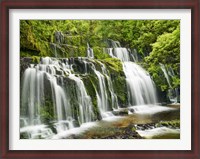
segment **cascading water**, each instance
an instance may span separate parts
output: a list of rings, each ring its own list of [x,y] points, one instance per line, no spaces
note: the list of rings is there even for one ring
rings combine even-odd
[[[109,116],[113,116],[112,112],[121,109],[118,98],[119,97],[114,86],[114,80],[105,63],[100,60],[95,60],[93,51],[88,44],[87,47],[87,57],[83,57],[64,59],[48,58],[50,57],[41,58],[39,64],[31,64],[24,72],[22,84],[21,104],[20,111],[20,131],[23,136],[26,132],[28,136],[22,138],[50,138],[54,134],[61,133],[75,127],[80,126],[84,123],[91,122],[100,119],[97,114],[100,114],[101,118],[105,118]],[[141,105],[153,105],[157,103],[157,99],[154,84],[150,76],[142,67],[131,61],[132,60],[137,61],[137,58],[131,58],[131,51],[120,46],[119,42],[111,41],[109,48],[106,49],[109,55],[113,58],[117,58],[121,60],[124,74],[126,78],[127,93],[128,105],[125,106],[132,108],[135,107],[135,112],[142,109]],[[91,79],[88,77],[92,77],[96,83],[92,83],[91,88],[93,86],[96,97],[96,101],[92,100],[92,95],[88,93],[89,86],[84,85]],[[57,43],[62,43],[63,39],[62,34],[58,33],[57,38]],[[98,106],[94,107],[94,102]]]
[[[103,73],[107,80],[108,84],[108,88],[111,95],[111,105],[113,109],[118,109],[119,108],[117,96],[114,91],[112,82],[108,72],[104,64],[100,63],[101,64],[101,68]]]
[[[105,112],[109,111],[108,93],[109,90],[109,92],[111,96],[111,108],[115,108],[118,107],[118,103],[116,94],[114,92],[112,83],[109,75],[107,71],[106,70],[105,66],[101,62],[97,62],[101,65],[101,72],[97,70],[94,64],[92,62],[91,66],[93,67],[91,67],[98,79],[98,82],[99,90],[96,90],[97,102],[98,107],[100,111],[101,115],[103,118],[108,116],[111,115],[113,114],[111,113],[107,113]],[[108,91],[107,92],[107,88],[106,81],[108,84]]]
[[[51,120],[47,122],[51,124],[51,128],[55,129],[55,133],[59,133],[67,130],[72,128],[77,125],[76,123],[82,124],[88,122],[96,120],[94,117],[93,106],[91,98],[88,94],[84,84],[81,78],[75,71],[81,72],[82,75],[87,76],[87,74],[91,74],[93,72],[96,76],[98,80],[98,85],[94,86],[96,87],[97,104],[102,117],[107,117],[108,115],[112,115],[112,113],[105,113],[118,108],[118,103],[117,96],[114,91],[111,79],[108,71],[103,63],[99,62],[98,63],[100,70],[97,70],[95,66],[95,61],[90,58],[84,58],[58,59],[46,57],[47,58],[41,58],[41,62],[36,65],[31,64],[31,66],[26,69],[23,76],[23,83],[21,101],[21,117],[20,121],[21,133],[29,132],[29,138],[42,138],[46,135],[43,133],[50,132],[47,124],[43,116],[50,116]],[[77,67],[80,63],[83,67]],[[112,100],[109,102],[109,98]],[[47,136],[44,138],[48,138]]]
[[[89,97],[86,91],[85,87],[82,80],[74,75],[75,74],[71,74],[70,73],[69,78],[75,81],[77,85],[76,84],[76,89],[77,95],[79,106],[79,119],[80,123],[83,123],[92,121],[93,113],[92,103],[91,100],[90,95]]]
[[[123,64],[123,68],[126,78],[127,87],[128,95],[128,100],[129,106],[138,105],[152,104],[156,104],[157,100],[156,92],[155,88],[154,83],[151,78],[149,74],[140,66],[135,63],[130,61],[130,52],[125,48],[117,47],[119,48],[114,48],[114,53],[113,55],[121,60]],[[117,45],[118,44],[114,45],[117,46]]]
[[[88,42],[87,44],[87,57],[90,58],[94,58],[94,55],[93,50],[90,46]]]
[[[137,105],[152,104],[156,104],[156,94],[155,90],[154,85],[149,74],[141,67],[135,63],[131,62],[124,62],[123,65],[124,72],[126,76],[126,80],[127,84],[128,94],[129,106]]]
[[[127,49],[125,48],[114,48],[114,56],[118,58],[123,61],[130,61],[129,53]]]
[[[76,98],[78,102],[78,106],[77,110],[79,113],[77,121],[78,120],[80,124],[92,121],[93,115],[93,111],[92,104],[91,100],[86,91],[84,84],[80,78],[71,73],[73,70],[71,66],[69,66],[68,62],[62,63],[60,61],[46,57],[41,60],[40,64],[33,66],[33,65],[25,70],[23,80],[23,84],[21,100],[21,120],[20,118],[21,127],[38,125],[45,124],[44,119],[41,119],[44,114],[42,113],[47,113],[46,116],[51,116],[52,120],[55,120],[55,129],[57,129],[57,133],[73,127],[74,115],[72,110],[72,106],[70,102],[72,97],[69,96],[70,92],[64,89],[65,88],[63,80],[65,75],[75,83],[75,90],[76,94],[75,94],[74,98]],[[47,105],[49,110],[53,112],[44,112],[44,110]],[[44,126],[40,127],[34,127],[38,129],[44,129]],[[44,89],[50,89],[50,92],[45,91]],[[50,96],[48,99],[48,104],[46,96]],[[48,105],[51,101],[52,99],[52,105]],[[34,132],[31,127],[30,132]],[[51,86],[49,88],[45,85]],[[36,137],[35,135],[32,136]]]
[[[108,96],[106,91],[104,90],[106,90],[105,77],[98,71],[94,69],[94,71],[98,78],[100,91],[98,92],[97,93],[97,97],[98,107],[99,107],[101,112],[105,112],[108,108]]]
[[[138,62],[138,54],[136,49],[133,49],[131,53],[131,56],[134,62]]]
[[[175,74],[172,68],[170,66],[167,70],[166,66],[161,63],[160,62],[160,67],[163,72],[163,73],[165,77],[169,87],[168,94],[169,100],[173,103],[177,103],[178,101],[178,97],[179,95],[178,90],[177,88],[173,88],[171,83],[171,79],[175,76]]]

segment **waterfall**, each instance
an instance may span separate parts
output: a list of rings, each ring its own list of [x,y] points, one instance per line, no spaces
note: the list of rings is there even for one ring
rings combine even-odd
[[[154,83],[149,74],[140,66],[135,63],[130,61],[130,54],[127,48],[123,48],[119,47],[118,48],[114,48],[114,53],[113,55],[121,60],[123,65],[123,70],[125,74],[126,78],[127,89],[128,93],[128,100],[129,106],[136,105],[152,104],[156,104],[157,102],[157,97],[155,88]],[[134,61],[138,60],[135,57],[134,56]],[[114,45],[117,46],[117,45],[118,44]]]
[[[135,105],[154,104],[156,103],[156,94],[153,82],[151,79],[150,75],[141,67],[135,63],[131,62],[124,62],[123,65],[123,67],[126,78],[128,92],[128,96],[129,106]]]
[[[117,96],[114,91],[113,85],[111,79],[107,70],[104,64],[100,63],[101,64],[101,68],[103,73],[107,80],[108,84],[108,88],[111,95],[111,105],[113,109],[118,109],[119,108]]]
[[[101,115],[103,118],[109,116],[113,114],[107,111],[109,111],[113,109],[117,109],[119,107],[118,105],[118,101],[117,96],[114,91],[113,85],[109,73],[104,64],[99,61],[98,60],[98,65],[100,65],[100,70],[97,70],[94,64],[95,63],[89,63],[91,64],[91,68],[94,72],[96,76],[98,79],[98,85],[99,89],[96,88],[96,90],[97,104],[100,111]],[[110,105],[109,104],[109,95],[111,100]]]
[[[99,83],[99,87],[100,89],[98,93],[97,92],[98,106],[99,107],[101,112],[106,112],[104,111],[108,110],[108,97],[106,89],[107,89],[105,81],[105,79],[104,75],[102,75],[99,71],[98,72],[95,68],[94,71],[98,78]]]
[[[169,78],[168,73],[164,65],[160,63],[160,67],[163,72],[168,84],[170,88],[172,88],[170,79]]]
[[[82,80],[74,75],[75,74],[72,74],[68,77],[71,79],[73,79],[76,83],[76,87],[77,97],[79,105],[79,119],[80,123],[83,123],[92,121],[93,111],[91,99],[89,95],[87,93],[84,85]]]
[[[39,113],[39,107],[42,101],[40,95],[44,94],[42,89],[36,90],[39,87],[43,88],[43,73],[41,73],[37,74],[36,69],[32,66],[29,68],[25,70],[23,80],[24,81],[23,85],[22,94],[22,101],[23,101],[22,105],[22,109],[25,109],[25,103],[27,106],[27,112],[29,120],[26,121],[30,123],[30,124],[34,124],[34,120],[36,122],[37,119],[37,124],[41,124],[40,119],[38,115]],[[37,82],[40,85],[36,87],[35,83]],[[28,99],[27,97],[28,95]]]
[[[113,48],[104,48],[104,52],[108,53],[112,58],[116,57],[113,55]]]
[[[131,56],[134,62],[138,62],[138,54],[136,49],[133,49],[131,53]]]
[[[111,39],[107,39],[107,41],[106,41],[109,48],[120,48],[121,46],[119,41],[115,41]]]
[[[54,37],[55,35],[55,42],[59,44],[62,43],[63,43],[64,39],[64,36],[62,32],[58,31],[56,31]]]
[[[78,106],[77,110],[79,114],[77,119],[80,124],[87,122],[93,121],[93,109],[91,99],[87,93],[85,87],[81,78],[76,76],[72,74],[73,70],[70,65],[68,60],[61,61],[47,57],[46,58],[42,58],[40,63],[35,66],[31,64],[31,67],[27,68],[24,73],[23,77],[23,81],[21,101],[21,113],[20,126],[32,126],[37,125],[46,124],[43,120],[43,115],[41,111],[48,111],[44,110],[48,105],[48,109],[53,112],[42,112],[47,116],[51,116],[53,122],[55,122],[54,126],[57,132],[65,131],[66,129],[73,128],[74,116],[74,111],[70,102],[72,100],[77,99]],[[65,89],[64,79],[66,75],[69,80],[73,80],[76,85],[72,88],[76,95],[72,97],[70,94],[71,89]],[[52,102],[52,106],[47,104]],[[49,99],[45,97],[50,96]],[[36,127],[39,128],[45,128],[43,127]],[[75,86],[75,90],[73,89]],[[51,101],[45,101],[49,100]],[[43,130],[46,131],[46,129]]]
[[[172,103],[177,103],[178,101],[178,97],[179,95],[178,90],[177,88],[173,88],[171,82],[171,77],[172,79],[175,75],[175,74],[172,68],[171,67],[167,68],[166,67],[164,64],[160,63],[160,67],[164,75],[169,87],[168,91],[168,95],[169,99]]]
[[[28,132],[27,138],[50,138],[54,134],[61,133],[68,130],[82,125],[85,123],[92,122],[109,116],[113,116],[113,112],[120,109],[120,106],[126,107],[138,106],[157,103],[156,90],[155,92],[154,84],[150,76],[142,67],[131,61],[132,60],[137,61],[137,57],[131,58],[131,51],[121,47],[119,42],[113,41],[111,39],[109,48],[105,48],[111,57],[120,59],[123,67],[122,78],[126,78],[126,86],[124,85],[125,89],[127,96],[122,99],[114,87],[116,84],[114,80],[117,78],[116,75],[109,72],[114,65],[108,68],[108,64],[113,64],[102,60],[94,59],[94,54],[92,49],[87,43],[87,57],[69,58],[64,58],[60,59],[47,57],[41,58],[39,64],[31,64],[25,69],[22,80],[20,115],[20,134],[24,135]],[[63,35],[58,32],[56,35],[56,41],[58,44],[63,42],[64,38]],[[128,98],[128,102],[124,101]],[[124,103],[120,104],[122,100]]]
[[[129,53],[127,49],[125,48],[114,48],[114,56],[122,60],[123,61],[130,61]]]
[[[94,58],[94,55],[93,50],[90,46],[88,42],[87,44],[87,57],[90,58]]]

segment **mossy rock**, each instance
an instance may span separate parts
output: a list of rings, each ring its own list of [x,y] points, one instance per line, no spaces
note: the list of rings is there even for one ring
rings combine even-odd
[[[93,47],[93,50],[95,59],[103,59],[110,58],[110,56],[108,54],[103,51],[103,48],[97,47]]]
[[[115,58],[108,58],[100,61],[105,64],[110,73],[111,78],[113,85],[114,91],[118,98],[118,103],[120,107],[126,107],[128,103],[127,90],[126,82],[126,78],[124,72],[123,73],[123,68],[122,64],[120,60]]]
[[[63,77],[64,89],[66,94],[68,98],[71,109],[73,116],[74,114],[73,118],[76,120],[78,120],[79,112],[79,105],[77,97],[77,91],[76,93],[77,89],[76,88],[77,86],[75,81],[67,77],[65,77],[64,79]]]
[[[113,71],[117,73],[121,73],[119,74],[123,73],[123,68],[122,63],[119,59],[115,58],[107,58],[103,60],[101,60],[107,67],[110,71]]]
[[[163,126],[175,128],[180,128],[180,120],[176,119],[177,120],[165,121],[161,121],[155,125],[157,126],[155,127],[159,127]]]
[[[98,85],[98,80],[95,76],[90,74],[89,76],[89,74],[86,76],[82,76],[82,79],[86,88],[86,90],[88,94],[91,98],[93,106],[93,111],[95,116],[94,117],[95,120],[101,120],[102,118],[100,114],[100,110],[99,110],[97,102],[96,89],[96,85]]]

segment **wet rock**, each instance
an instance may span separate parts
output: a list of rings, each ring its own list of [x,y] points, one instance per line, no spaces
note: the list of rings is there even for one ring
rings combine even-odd
[[[74,127],[80,127],[80,125],[78,121],[77,120],[73,120],[72,122]]]
[[[123,129],[122,133],[117,133],[114,135],[105,137],[102,139],[142,139],[142,137],[135,131],[135,127],[132,125],[127,126],[129,127],[123,128]]]
[[[128,110],[132,113],[134,113],[136,111],[132,108],[131,108]]]
[[[152,129],[156,127],[155,123],[152,123],[148,124],[139,124],[135,126],[137,130],[147,130]]]

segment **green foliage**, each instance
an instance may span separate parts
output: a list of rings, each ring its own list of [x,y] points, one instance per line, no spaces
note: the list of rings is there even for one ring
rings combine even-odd
[[[56,48],[60,51],[59,56],[64,57],[73,57],[82,56],[83,54],[84,53],[79,54],[79,50],[73,48],[86,47],[88,43],[86,42],[94,44],[93,45],[97,44],[99,41],[95,33],[94,32],[96,24],[99,21],[91,20],[21,20],[20,23],[20,48],[21,56],[34,56],[32,55],[39,56],[55,56],[50,47],[51,42],[52,43],[56,44]],[[60,44],[56,39],[55,34],[56,32],[62,32],[63,39]]]
[[[32,56],[32,60],[34,64],[35,62],[37,65],[40,61],[40,57],[36,56]]]
[[[174,31],[176,29],[180,22],[179,20],[110,20],[102,20],[97,23],[98,25],[97,30],[98,34],[100,34],[103,39],[113,39],[118,41],[125,47],[136,48],[141,56],[148,56],[148,55],[152,50],[152,46],[150,45],[157,41],[157,37],[165,33],[170,33]]]
[[[55,37],[55,32],[61,31],[64,39],[63,44],[75,46],[86,46],[88,42],[92,47],[97,46],[102,47],[106,47],[102,40],[113,39],[118,41],[125,47],[136,48],[141,56],[147,56],[152,50],[152,44],[156,42],[157,37],[165,33],[172,33],[176,29],[180,22],[179,20],[20,20],[20,38],[21,50],[27,49],[30,50],[34,50],[38,52],[40,56],[49,56],[49,43],[57,43]],[[95,58],[99,58],[97,54]]]
[[[180,86],[180,31],[179,24],[176,29],[171,33],[165,33],[162,35],[158,37],[156,42],[152,44],[153,49],[149,56],[148,55],[145,59],[146,64],[147,63],[146,67],[152,76],[157,86],[159,86],[163,92],[169,88],[169,87],[162,71],[160,67],[160,63],[164,64],[168,70],[168,68],[171,68],[175,73],[175,77],[174,75],[172,79],[171,77],[172,83],[172,88],[176,88]]]
[[[47,56],[49,51],[49,49],[48,42],[52,33],[52,30],[48,30],[51,28],[49,27],[47,27],[46,23],[42,23],[42,21],[40,20],[21,20],[20,23],[20,47],[21,51],[26,50],[31,52],[35,51],[35,54],[33,55],[40,56]]]
[[[176,76],[174,77],[172,77],[172,82],[173,88],[181,87],[180,86],[180,78]]]
[[[170,68],[174,71],[175,75],[171,80],[172,88],[176,88],[180,87],[180,20],[20,20],[20,56],[22,57],[39,56],[76,57],[85,57],[87,54],[87,42],[93,49],[95,59],[104,59],[105,64],[109,67],[111,71],[114,70],[119,75],[123,77],[122,68],[117,60],[110,60],[110,56],[102,50],[104,48],[109,47],[106,41],[108,39],[112,39],[120,42],[122,47],[126,47],[137,50],[141,65],[148,70],[159,90],[164,91],[170,89],[160,67],[160,63],[164,64],[166,68]],[[60,33],[58,37],[56,37],[56,33]],[[123,82],[119,77],[118,81]],[[114,76],[118,77],[112,72],[113,77]]]
[[[103,52],[103,48],[97,47],[95,47],[93,48],[94,56],[96,59],[103,59],[110,58],[110,56],[106,53]]]
[[[106,65],[106,66],[110,68],[110,70],[114,70],[119,73],[123,72],[123,69],[122,64],[120,60],[116,58],[107,58],[101,61]]]

